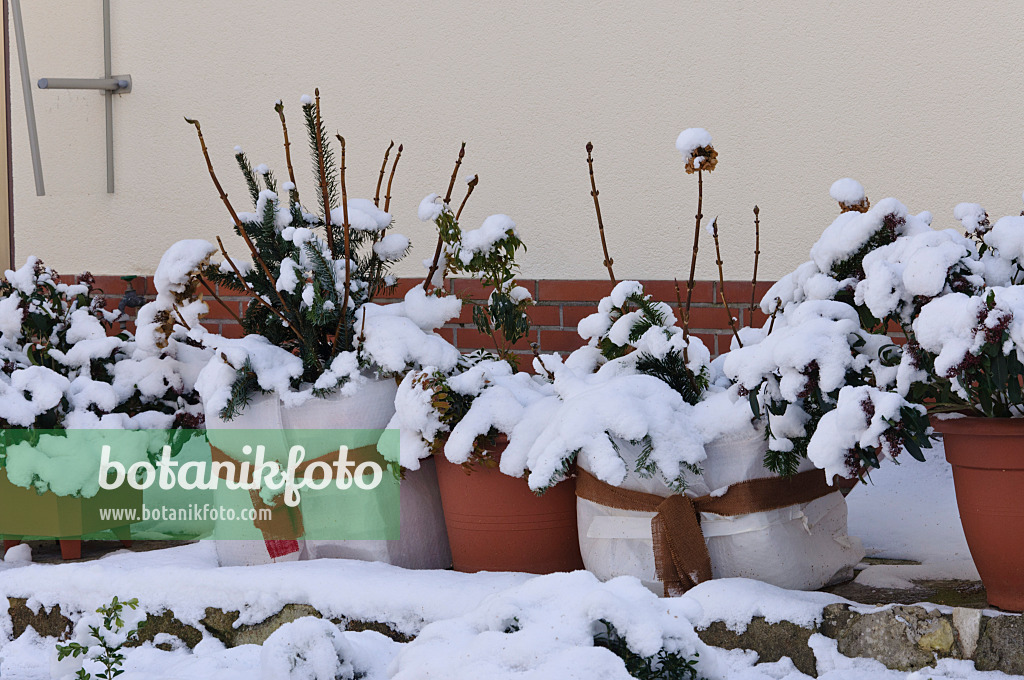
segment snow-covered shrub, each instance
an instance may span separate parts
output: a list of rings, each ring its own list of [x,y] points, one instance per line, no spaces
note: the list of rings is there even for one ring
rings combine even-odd
[[[193,428],[202,426],[202,414],[192,382],[165,342],[164,347],[139,343],[129,333],[108,334],[119,313],[107,311],[91,274],[82,274],[74,284],[63,283],[57,273],[33,256],[18,271],[7,271],[0,285],[0,425],[5,429],[68,429],[93,428],[141,429]]]
[[[122,667],[125,657],[122,651],[125,646],[137,643],[140,630],[144,624],[146,614],[139,610],[138,599],[122,600],[115,596],[110,604],[99,607],[94,614],[83,616],[75,626],[74,639],[67,644],[56,644],[56,656],[51,675],[55,678],[68,678],[73,677],[79,680],[89,680],[94,677],[90,671],[97,671],[95,677],[100,680],[112,680],[125,672]]]
[[[267,639],[261,650],[261,680],[352,680],[358,676],[351,661],[352,653],[351,647],[337,626],[328,621],[314,617],[303,617],[282,626]]]
[[[340,167],[323,123],[318,93],[316,99],[304,95],[301,106],[311,152],[317,210],[309,210],[300,200],[289,153],[287,181],[280,182],[264,164],[253,168],[246,154],[236,146],[235,158],[248,186],[254,212],[236,212],[221,189],[221,197],[248,252],[244,260],[230,255],[218,239],[223,262],[203,267],[204,279],[250,298],[239,322],[247,337],[237,340],[207,336],[202,342],[217,351],[199,383],[209,410],[228,420],[240,412],[255,392],[276,392],[286,405],[294,406],[311,397],[324,397],[337,390],[352,393],[371,371],[381,376],[397,375],[412,367],[430,365],[450,370],[459,354],[431,331],[461,311],[458,299],[410,291],[401,307],[374,305],[371,300],[396,284],[390,270],[409,250],[409,239],[392,231],[393,217],[387,212],[391,186],[380,208],[380,181],[374,200],[349,198],[346,184],[345,141],[339,134]],[[197,121],[193,121],[215,186],[220,190]],[[276,104],[288,149],[283,103]]]

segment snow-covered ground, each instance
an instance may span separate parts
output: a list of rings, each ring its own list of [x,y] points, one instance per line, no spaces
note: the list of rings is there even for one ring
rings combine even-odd
[[[122,680],[273,680],[289,678],[349,678],[359,671],[368,680],[433,678],[477,680],[629,679],[622,662],[608,650],[591,645],[597,620],[609,621],[635,652],[647,656],[663,646],[688,656],[699,653],[698,672],[710,680],[807,679],[789,660],[755,666],[756,654],[707,647],[695,636],[694,627],[719,619],[740,628],[754,616],[810,624],[825,604],[843,600],[830,594],[786,591],[753,581],[732,579],[704,583],[680,598],[658,599],[633,579],[621,578],[602,584],[587,572],[536,577],[523,574],[460,574],[448,571],[409,571],[376,563],[324,560],[241,568],[218,568],[211,544],[197,544],[147,553],[117,553],[91,563],[37,566],[23,560],[24,550],[15,551],[0,567],[0,673],[2,680],[44,680],[63,667],[55,664],[54,641],[29,631],[13,642],[4,597],[30,597],[30,607],[62,604],[62,612],[91,611],[115,595],[138,598],[145,611],[172,609],[183,622],[197,625],[208,605],[242,612],[238,624],[258,622],[287,603],[309,603],[327,616],[391,622],[397,630],[418,636],[412,643],[400,644],[372,631],[338,633],[331,625],[304,619],[281,628],[262,648],[250,644],[227,650],[217,639],[206,639],[193,650],[162,651],[149,645],[128,651]],[[924,465],[908,459],[900,466],[887,464],[873,475],[874,485],[858,487],[850,496],[850,533],[861,537],[870,556],[918,560],[921,567],[870,567],[859,577],[870,582],[974,575],[956,512],[950,470],[938,448]],[[876,661],[839,656],[834,641],[817,634],[810,639],[823,680],[862,678],[1001,678],[1001,673],[977,673],[970,662],[943,660],[936,668],[917,673],[890,672]]]

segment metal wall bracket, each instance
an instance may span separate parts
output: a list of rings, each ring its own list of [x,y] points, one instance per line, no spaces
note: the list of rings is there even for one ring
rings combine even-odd
[[[132,80],[130,75],[112,75],[110,20],[110,0],[102,0],[104,40],[104,77],[92,79],[86,78],[40,78],[37,84],[40,89],[48,90],[59,89],[90,89],[99,91],[105,98],[106,159],[107,165],[107,193],[114,193],[113,124],[112,95],[130,93],[132,89]],[[23,85],[29,122],[29,138],[36,181],[37,195],[44,195],[42,175],[32,102],[31,90],[28,84],[28,70],[26,58],[19,0],[12,0],[15,18],[15,28],[18,45]]]

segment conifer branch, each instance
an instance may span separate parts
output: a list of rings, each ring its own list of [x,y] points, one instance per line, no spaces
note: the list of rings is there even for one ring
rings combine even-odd
[[[350,262],[350,229],[347,205],[346,170],[346,151],[345,140],[341,135],[337,134],[341,149],[340,181],[342,194],[344,253],[345,263],[345,276],[343,296],[343,300],[332,345],[336,349],[343,324],[347,317],[347,311],[350,292],[351,275]],[[346,324],[344,331],[348,336],[348,328]]]
[[[750,315],[749,325],[753,326],[753,316],[755,309],[756,291],[758,262],[760,253],[759,246],[759,207],[755,205],[753,211],[755,218],[755,245],[752,284],[751,298],[749,311]]]
[[[702,179],[703,169],[698,169],[698,203],[697,212],[695,218],[695,229],[693,243],[692,255],[687,286],[687,292],[685,308],[683,318],[683,323],[684,339],[689,337],[689,313],[691,306],[692,294],[695,283],[695,272],[698,253],[702,214],[702,197],[703,199]]]
[[[589,141],[586,145],[588,165],[592,189],[591,194],[594,202],[596,213],[601,243],[604,255],[604,265],[607,269],[612,283],[615,284],[616,280],[612,269],[613,261],[609,254],[605,236],[603,221],[598,196],[599,192],[596,186],[593,164],[592,151],[594,147]]]
[[[281,121],[284,141],[284,147],[289,180],[294,188],[291,190],[294,192],[293,199],[295,203],[299,203],[299,196],[294,171],[290,154],[290,143],[287,126],[285,118],[283,102],[279,99],[275,105],[275,109],[278,113]]]
[[[384,156],[379,176],[374,199],[375,206],[379,207],[380,192],[382,185],[390,152],[394,145],[393,139],[386,150]]]
[[[223,306],[239,325],[242,325],[242,319],[236,314],[231,309],[217,294],[210,285],[206,282],[205,277],[200,276],[198,279],[200,283],[210,294],[215,300]]]
[[[403,145],[400,143],[395,157],[389,177],[386,191],[384,211],[388,212],[391,199],[391,192],[392,184],[396,169],[403,150]]]
[[[712,224],[712,232],[716,253],[716,262],[719,274],[719,286],[720,298],[724,308],[729,318],[729,323],[730,327],[739,347],[743,348],[743,344],[738,334],[736,318],[733,316],[726,298],[724,277],[723,262],[721,258],[719,236],[716,217]]]
[[[315,138],[317,162],[319,174],[319,179],[324,207],[324,216],[327,239],[332,258],[336,258],[335,247],[331,217],[331,208],[325,164],[324,153],[325,140],[321,139],[321,114],[319,88],[315,88]]]
[[[287,320],[283,314],[256,292],[246,280],[238,268],[228,254],[221,239],[218,235],[216,239],[221,252],[227,262],[236,275],[247,294],[278,317],[281,322],[294,333],[300,342],[305,346],[305,340],[296,326]],[[285,304],[278,290],[278,295],[283,305]]]

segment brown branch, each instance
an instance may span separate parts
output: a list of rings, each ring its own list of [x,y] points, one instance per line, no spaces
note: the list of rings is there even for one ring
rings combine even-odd
[[[299,203],[299,196],[290,153],[290,142],[284,112],[283,102],[279,99],[275,106],[275,110],[279,113],[284,139],[284,147],[289,180],[293,186],[293,199],[295,203]]]
[[[593,144],[589,141],[586,145],[587,155],[587,159],[592,189],[591,193],[595,207],[601,243],[604,255],[604,265],[607,269],[612,283],[617,283],[612,269],[613,261],[609,254],[605,236],[603,221],[598,196],[599,192],[596,186],[592,156]]]
[[[172,308],[178,320],[181,324],[186,330],[191,331],[191,327],[185,322],[177,305],[172,304]]]
[[[729,323],[730,327],[739,347],[744,347],[738,333],[736,318],[733,316],[725,295],[725,284],[724,277],[723,262],[721,258],[720,249],[719,237],[716,217],[712,224],[712,231],[716,254],[716,262],[719,274],[719,288],[720,296],[723,306],[729,317]]]
[[[530,343],[530,344],[533,355],[537,360],[537,364],[549,380],[553,380],[555,378],[546,367],[541,358],[539,351],[539,344],[535,342]]]
[[[698,252],[702,214],[702,169],[698,169],[698,203],[697,212],[695,218],[696,225],[694,234],[692,255],[688,281],[687,286],[687,294],[683,320],[684,339],[689,337],[689,312],[691,305],[692,297],[692,293],[695,283],[695,272]]]
[[[750,325],[753,326],[753,316],[755,309],[756,291],[758,262],[760,253],[759,246],[759,207],[755,205],[753,211],[755,218],[755,245],[751,299],[749,313],[750,311]]]
[[[390,173],[386,191],[384,211],[388,212],[391,199],[391,192],[392,184],[396,169],[403,150],[403,146],[401,143],[398,148],[397,153],[393,162],[392,168]]]
[[[317,159],[318,163],[319,179],[324,207],[326,232],[328,244],[332,259],[336,258],[335,248],[331,218],[331,210],[324,158],[323,140],[321,138],[321,114],[319,88],[315,88],[315,121],[316,127],[315,134]]]
[[[424,293],[428,292],[433,279],[438,269],[443,247],[443,236],[439,227],[437,242],[434,255],[426,277],[423,284]],[[465,154],[465,149],[466,143],[463,141],[454,167],[447,193],[444,199],[444,209],[448,208],[457,174]],[[460,216],[462,209],[476,185],[477,179],[475,178],[469,185],[466,196],[459,209]],[[456,214],[455,220],[457,223],[458,217]],[[443,281],[444,272],[442,272],[442,279]]]
[[[336,349],[342,325],[347,316],[347,310],[350,292],[351,275],[350,268],[350,227],[347,207],[346,170],[346,151],[345,140],[341,135],[337,134],[341,149],[340,179],[342,195],[344,251],[345,265],[345,281],[342,307],[340,311],[338,323],[335,330],[335,335],[331,347]],[[347,337],[348,328],[346,327],[345,332]]]
[[[462,142],[459,154],[452,173],[449,186],[443,202],[447,206],[450,202],[453,189],[457,174],[465,154],[465,149],[466,143]]]
[[[394,145],[393,139],[386,150],[384,156],[378,180],[374,201],[375,206],[379,207],[379,202],[380,192],[383,181],[390,152]]]
[[[214,171],[210,157],[202,133],[199,121],[186,118],[185,120],[196,127],[203,154],[206,161],[210,175],[218,192],[234,221],[236,226],[246,243],[256,263],[258,263],[276,291],[276,280],[249,236],[243,224],[228,199]],[[287,310],[287,305],[278,290],[277,294],[283,306]]]
[[[284,325],[292,331],[303,345],[305,340],[296,326],[288,321],[283,314],[260,296],[245,280],[241,272],[227,253],[222,241],[219,235],[216,239],[221,252],[227,262],[236,275],[248,295],[261,304],[278,317]],[[280,291],[278,295],[280,298]]]
[[[770,335],[773,329],[777,314],[780,310],[782,303],[781,298],[776,298],[776,305],[771,315],[770,320],[769,328],[767,334]]]
[[[217,294],[209,284],[205,280],[203,277],[198,277],[199,281],[215,300],[222,305],[235,320],[239,325],[243,324],[241,318],[232,311],[228,306]]]
[[[479,176],[475,174],[468,183],[467,192],[456,213],[455,220],[458,221],[467,202],[472,193],[479,182]]]
[[[684,315],[679,283],[677,278],[673,278],[677,307],[681,316]],[[683,351],[684,364],[688,364],[688,343],[684,344]],[[687,339],[684,335],[684,340]]]

